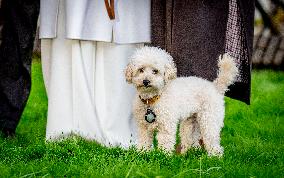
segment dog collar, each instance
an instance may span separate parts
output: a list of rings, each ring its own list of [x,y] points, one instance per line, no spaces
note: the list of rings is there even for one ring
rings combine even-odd
[[[140,95],[139,97],[142,102],[148,106],[154,104],[158,99],[159,101],[160,96],[158,95],[157,95],[153,97],[148,99],[143,99]]]
[[[140,95],[139,97],[142,102],[146,105],[147,105],[147,112],[145,114],[145,119],[148,123],[152,123],[155,122],[156,118],[156,114],[154,112],[150,107],[150,105],[154,104],[158,99],[159,101],[160,96],[158,95],[157,95],[153,97],[148,99],[143,99]]]

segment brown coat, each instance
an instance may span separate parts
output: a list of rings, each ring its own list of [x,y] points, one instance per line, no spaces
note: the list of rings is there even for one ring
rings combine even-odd
[[[249,104],[250,100],[250,77],[251,59],[253,34],[254,0],[152,0],[151,18],[152,28],[152,45],[162,47],[172,54],[177,66],[179,76],[198,76],[212,81],[217,77],[217,64],[218,56],[226,52],[235,57],[239,65],[240,74],[236,83],[230,87],[230,91],[225,94],[228,96],[243,101]]]

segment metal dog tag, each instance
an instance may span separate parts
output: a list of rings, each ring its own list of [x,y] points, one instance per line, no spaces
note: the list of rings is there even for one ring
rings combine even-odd
[[[145,120],[149,123],[153,123],[155,120],[156,116],[154,112],[149,108],[148,108],[146,113],[145,116]]]

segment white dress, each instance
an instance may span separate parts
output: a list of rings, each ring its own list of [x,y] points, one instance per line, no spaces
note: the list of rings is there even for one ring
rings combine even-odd
[[[57,31],[57,37],[50,39],[42,39],[41,45],[42,55],[42,63],[45,86],[48,94],[48,114],[46,132],[46,140],[55,140],[66,137],[71,134],[79,135],[86,139],[95,140],[105,145],[112,146],[121,146],[126,148],[136,143],[137,136],[135,123],[132,117],[132,99],[136,90],[132,86],[126,83],[124,76],[124,70],[129,60],[129,57],[137,47],[143,46],[143,43],[119,44],[104,42],[66,39],[65,34],[65,24],[64,1],[62,0],[59,5]]]

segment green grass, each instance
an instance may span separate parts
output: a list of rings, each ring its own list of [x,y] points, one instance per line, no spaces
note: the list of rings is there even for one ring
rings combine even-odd
[[[240,102],[226,98],[226,111],[225,126],[222,131],[222,144],[225,149],[224,157],[220,159],[216,158],[209,158],[204,150],[191,150],[185,155],[175,155],[171,156],[163,153],[157,150],[147,153],[139,153],[133,148],[127,151],[117,148],[106,148],[95,143],[86,141],[76,137],[70,139],[59,143],[52,143],[46,144],[44,140],[45,134],[47,103],[47,99],[42,80],[41,68],[39,62],[34,62],[32,72],[33,83],[32,92],[26,108],[20,123],[17,129],[17,136],[12,139],[6,139],[0,138],[0,177],[80,177],[175,177],[284,177],[284,142],[284,126],[283,122],[284,116],[284,73],[269,70],[254,71],[252,81],[252,98],[251,107]]]

